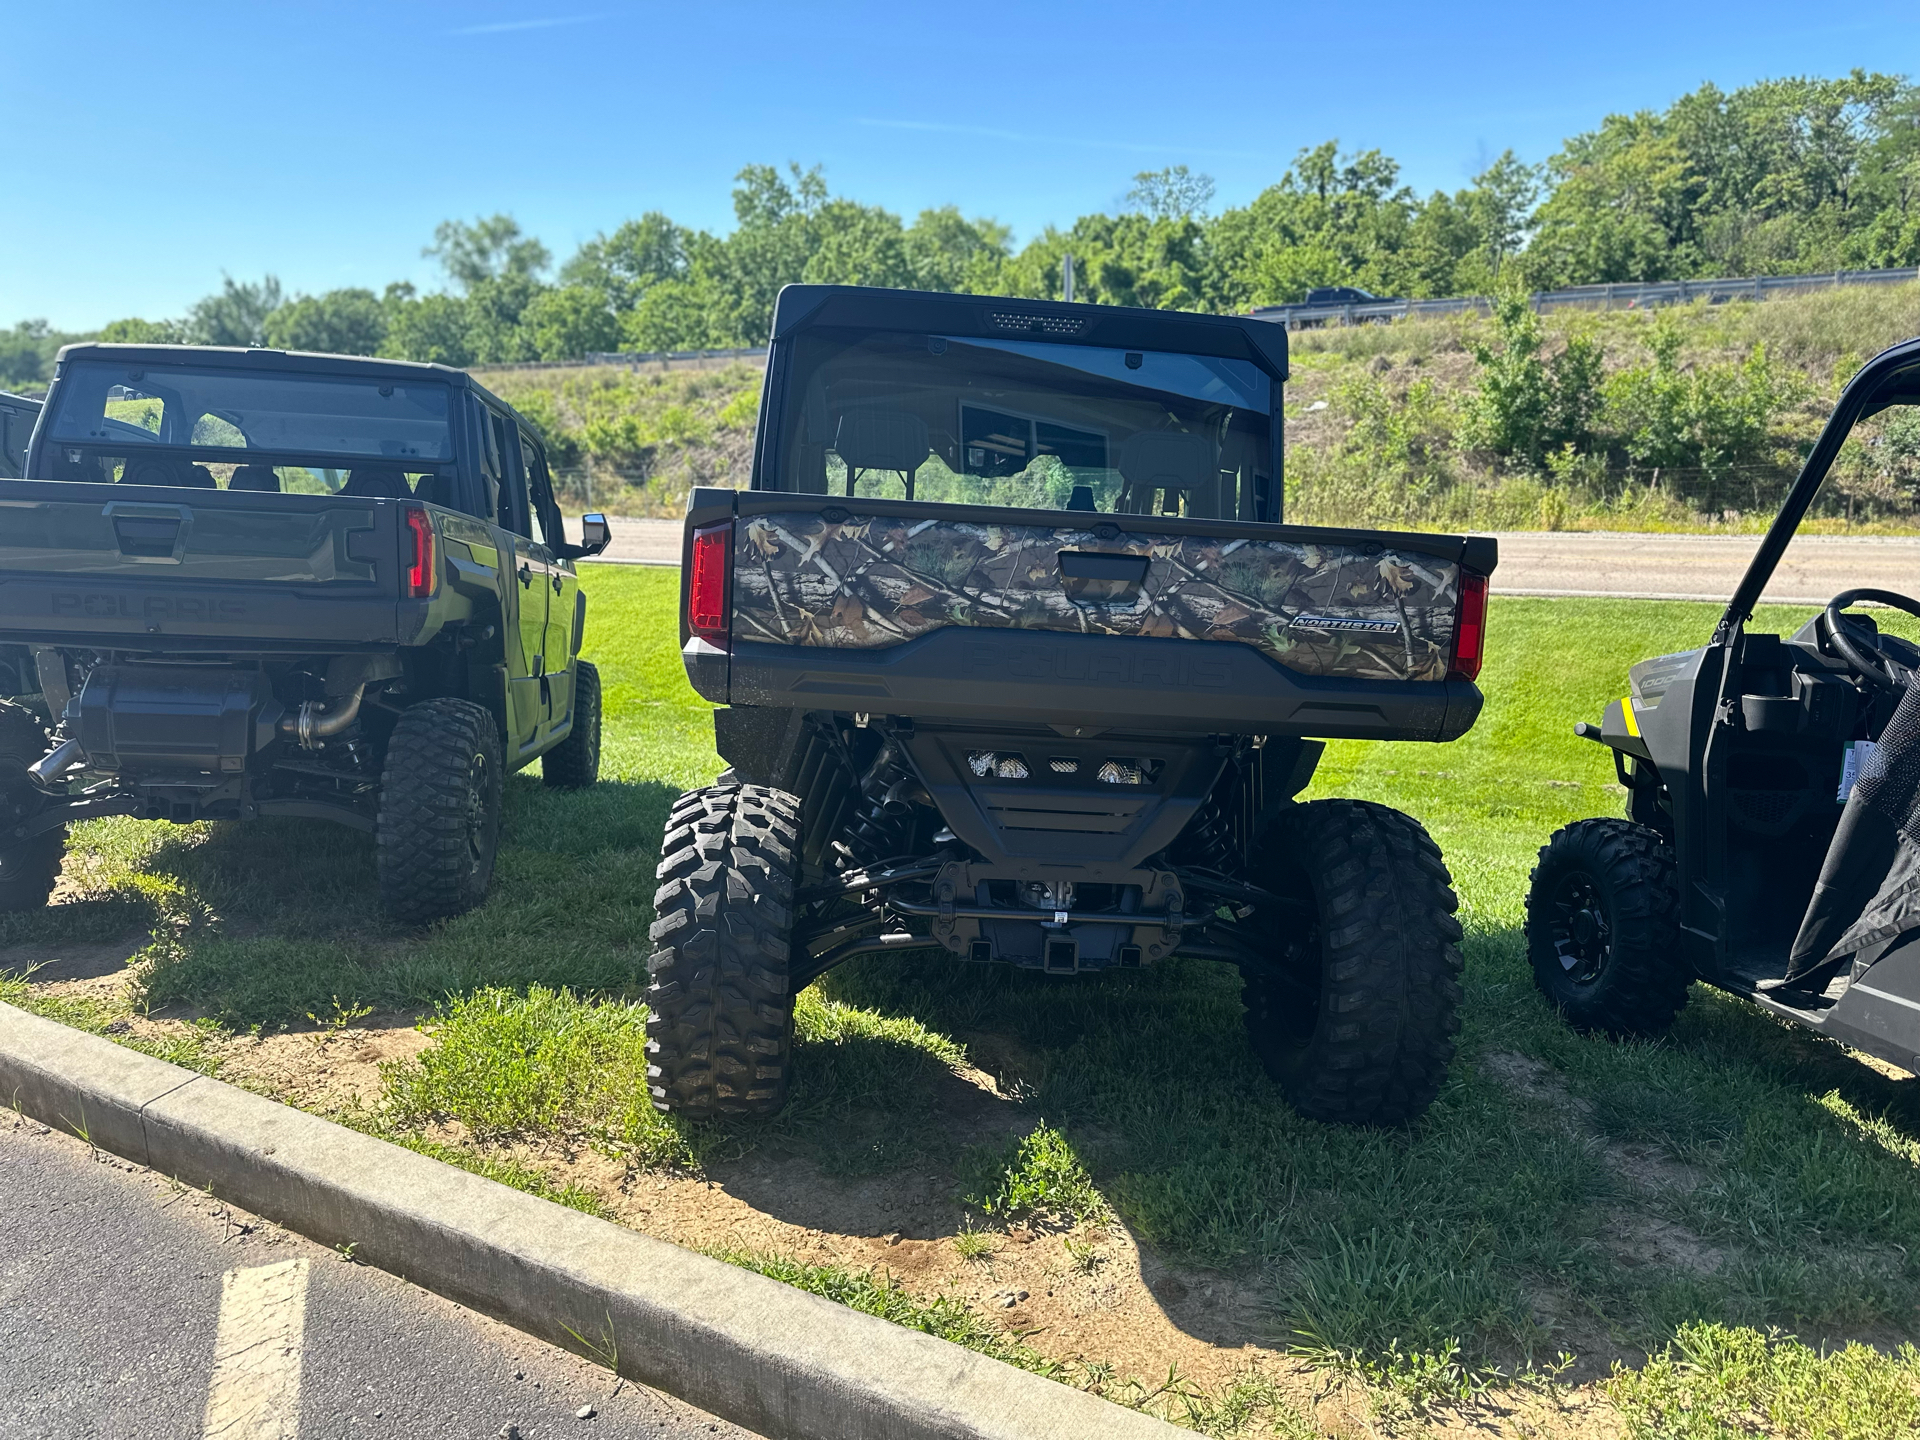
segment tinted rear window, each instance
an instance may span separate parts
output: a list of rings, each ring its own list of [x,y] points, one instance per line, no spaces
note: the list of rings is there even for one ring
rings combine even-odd
[[[217,368],[165,365],[133,366],[83,360],[66,366],[48,432],[50,441],[123,451],[151,445],[210,452],[199,459],[233,458],[235,451],[301,458],[384,459],[400,467],[405,461],[444,462],[453,458],[449,387],[439,382],[315,375],[271,374]]]

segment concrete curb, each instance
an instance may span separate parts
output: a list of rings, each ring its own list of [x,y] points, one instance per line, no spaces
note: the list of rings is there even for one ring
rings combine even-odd
[[[543,1200],[95,1037],[0,1003],[0,1103],[249,1210],[324,1244],[354,1244],[354,1256],[776,1440],[1161,1440],[1184,1433],[1166,1423],[701,1255]]]

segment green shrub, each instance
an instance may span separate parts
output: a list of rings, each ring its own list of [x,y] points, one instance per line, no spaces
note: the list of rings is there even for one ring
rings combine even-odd
[[[1465,406],[1463,437],[1470,446],[1538,465],[1547,452],[1570,444],[1583,449],[1593,442],[1592,424],[1600,406],[1603,353],[1598,343],[1588,336],[1575,333],[1551,360],[1542,360],[1543,326],[1526,293],[1510,289],[1495,300],[1494,324],[1499,347],[1478,340],[1471,346],[1479,370],[1478,385]]]
[[[1800,398],[1804,385],[1800,377],[1771,362],[1764,345],[1756,342],[1743,360],[1682,365],[1683,324],[1677,311],[1658,315],[1648,340],[1650,360],[1615,372],[1606,382],[1603,424],[1631,460],[1645,466],[1701,471],[1710,481],[1738,464],[1755,459],[1766,450],[1770,427],[1778,412]]]

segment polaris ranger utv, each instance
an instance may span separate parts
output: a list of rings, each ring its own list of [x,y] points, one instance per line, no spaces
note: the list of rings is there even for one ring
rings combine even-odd
[[[572,561],[606,546],[605,520],[588,516],[584,544],[566,543],[537,434],[461,371],[406,362],[245,349],[80,344],[64,348],[20,478],[0,480],[0,697],[0,817],[0,911],[41,906],[57,881],[68,822],[106,814],[179,821],[287,816],[342,823],[375,834],[381,900],[397,918],[418,923],[461,912],[485,898],[497,845],[503,773],[539,759],[548,784],[583,787],[597,779],[600,733],[598,676],[579,656],[586,608]]]
[[[1881,353],[1852,379],[1705,647],[1642,661],[1630,669],[1630,693],[1575,733],[1612,750],[1631,819],[1588,819],[1558,831],[1540,853],[1526,906],[1529,955],[1538,987],[1575,1027],[1620,1036],[1652,1036],[1668,1029],[1696,978],[1752,1001],[1774,1014],[1909,1069],[1920,1068],[1920,685],[1920,650],[1853,609],[1864,601],[1920,616],[1920,600],[1875,588],[1838,593],[1790,637],[1747,632],[1752,612],[1850,435],[1872,445],[1890,409],[1920,405],[1920,340]]]
[[[724,775],[674,805],[663,842],[649,994],[652,1093],[657,1106],[694,1115],[772,1113],[786,1096],[794,994],[852,955],[914,950],[1066,977],[1150,966],[1182,953],[1240,967],[1253,1047],[1303,1112],[1331,1120],[1390,1123],[1421,1114],[1441,1085],[1457,1026],[1456,900],[1438,850],[1415,820],[1381,806],[1336,799],[1297,805],[1327,737],[1451,741],[1474,723],[1491,540],[1290,527],[1281,524],[1286,329],[1257,320],[843,287],[789,286],[778,300],[750,490],[696,489],[689,498],[683,569],[683,656],[693,687],[712,701]]]

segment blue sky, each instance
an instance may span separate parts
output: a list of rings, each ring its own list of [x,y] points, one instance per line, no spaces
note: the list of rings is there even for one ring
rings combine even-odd
[[[1046,224],[1117,206],[1136,170],[1183,162],[1217,177],[1219,204],[1242,203],[1280,175],[1297,149],[1327,138],[1387,150],[1416,188],[1455,187],[1506,146],[1535,161],[1608,112],[1660,105],[1708,79],[1726,87],[1777,74],[1920,70],[1920,30],[1910,5],[1702,4],[1421,4],[1169,3],[769,4],[730,0],[662,5],[573,0],[471,0],[467,3],[152,4],[128,13],[95,3],[24,4],[5,5],[0,85],[12,139],[0,161],[0,325],[29,316],[80,329],[126,315],[175,316],[221,280],[277,273],[290,291],[439,279],[420,251],[440,219],[510,210],[563,260],[580,241],[650,208],[717,231],[730,226],[729,181],[749,161],[823,163],[835,191],[907,214],[947,201],[1009,222],[1022,240]]]

